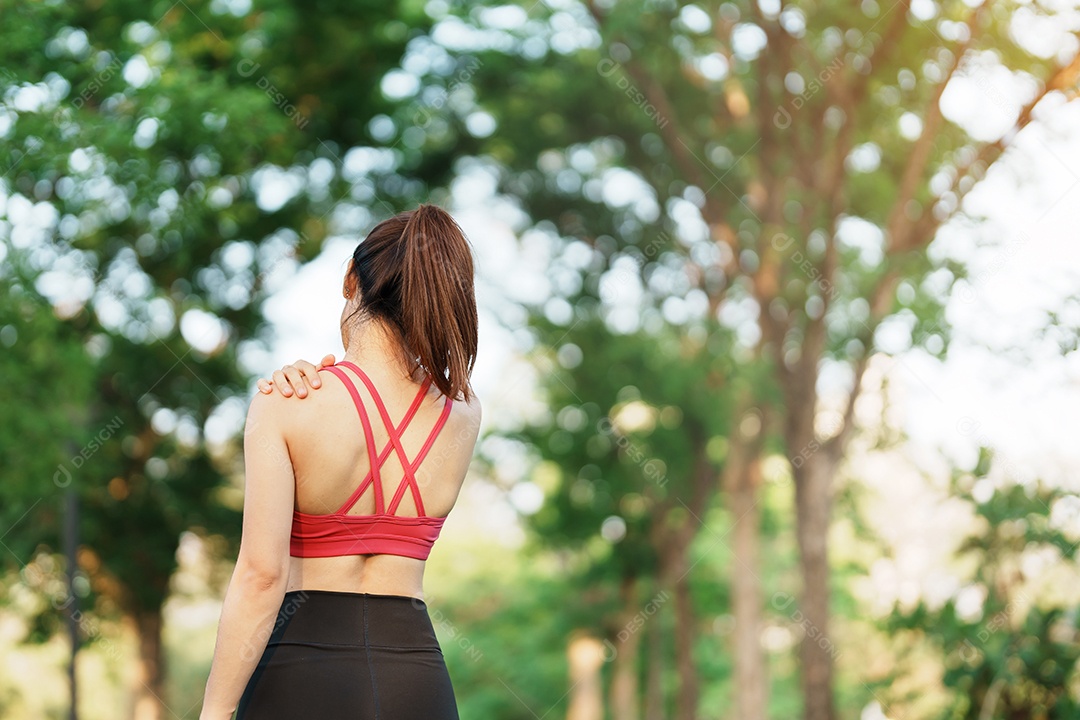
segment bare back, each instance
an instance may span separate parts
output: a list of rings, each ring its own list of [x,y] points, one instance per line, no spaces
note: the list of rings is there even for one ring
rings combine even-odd
[[[284,405],[289,413],[285,438],[296,481],[295,506],[299,512],[322,515],[336,512],[346,503],[372,470],[362,421],[347,386],[330,372],[321,371],[322,387],[301,401],[292,400]],[[414,558],[387,554],[326,557],[291,557],[287,590],[316,589],[423,597],[422,583],[425,561]],[[474,397],[471,402],[453,401],[444,424],[414,473],[425,516],[446,517],[454,506],[468,470],[478,436],[481,416],[480,402]],[[398,453],[392,450],[389,430],[376,409],[376,400],[363,382],[354,383],[369,416],[375,454],[380,458],[381,493],[388,505],[406,475]],[[395,429],[399,429],[422,385],[390,373],[384,366],[364,368],[382,401]],[[445,397],[431,384],[405,429],[399,430],[400,444],[410,462],[417,457],[444,410]],[[376,513],[374,482],[370,484],[346,514],[369,515]],[[410,517],[419,515],[412,493],[405,491],[393,514]]]

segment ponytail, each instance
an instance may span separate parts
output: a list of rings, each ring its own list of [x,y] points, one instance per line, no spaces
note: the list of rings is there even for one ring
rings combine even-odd
[[[361,312],[385,320],[400,340],[403,361],[410,371],[420,366],[433,376],[433,382],[445,396],[469,401],[472,396],[468,381],[474,366],[478,341],[478,320],[473,280],[474,268],[470,245],[461,228],[446,211],[433,204],[422,204],[415,210],[401,213],[377,225],[353,253],[353,269],[360,291]]]

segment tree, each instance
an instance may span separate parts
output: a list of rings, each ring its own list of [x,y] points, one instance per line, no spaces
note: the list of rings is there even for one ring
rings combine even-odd
[[[1080,60],[1062,40],[1058,60],[1037,55],[1011,27],[1018,4],[946,2],[918,8],[905,0],[894,5],[714,3],[696,4],[598,3],[541,11],[551,22],[521,25],[519,37],[543,27],[560,36],[526,59],[492,51],[480,53],[481,66],[473,81],[480,101],[500,127],[485,148],[502,169],[499,190],[514,199],[563,252],[578,238],[591,246],[589,290],[598,298],[606,276],[637,272],[646,287],[671,250],[686,258],[683,291],[701,309],[743,329],[743,345],[769,362],[784,400],[761,411],[778,420],[795,479],[796,518],[803,584],[798,606],[817,636],[830,637],[828,545],[832,479],[846,454],[862,377],[882,327],[908,328],[910,343],[942,357],[949,341],[943,309],[950,286],[965,275],[961,264],[926,252],[940,227],[963,213],[963,199],[1039,113],[1075,96]],[[1031,91],[1021,98],[999,138],[988,141],[969,133],[969,118],[945,115],[942,99],[955,82],[984,87],[994,69],[1006,69]],[[820,643],[803,642],[800,651],[806,720],[833,719],[833,657]],[[830,428],[823,427],[818,383],[826,366],[847,375],[850,387]],[[647,322],[663,309],[628,297],[603,300],[616,326]],[[740,717],[762,718],[764,671],[744,666]],[[734,589],[746,607],[760,606],[751,587]],[[752,484],[742,486],[739,502],[753,508]],[[741,654],[736,662],[760,664],[760,656]],[[512,97],[498,91],[507,81],[519,90]],[[1048,14],[1050,9],[1025,5],[1023,13]],[[738,454],[752,467],[756,452]],[[525,99],[543,97],[541,110]],[[753,543],[741,548],[753,562]]]
[[[888,632],[919,642],[928,642],[941,657],[943,685],[951,691],[951,701],[941,717],[981,720],[1027,717],[1067,718],[1076,716],[1079,707],[1071,692],[1080,655],[1076,640],[1075,603],[1036,597],[1037,588],[1045,576],[1024,571],[1023,557],[1043,556],[1047,574],[1052,567],[1071,574],[1078,544],[1069,535],[1069,520],[1075,520],[1076,495],[1036,483],[1028,486],[1013,483],[1011,477],[1003,484],[988,476],[993,454],[984,447],[977,467],[970,473],[954,472],[951,496],[968,504],[974,519],[971,533],[958,549],[958,557],[975,569],[965,580],[961,592],[935,607],[922,598],[914,607],[895,607],[883,624]],[[973,613],[972,603],[961,601],[960,596],[977,597]]]
[[[544,364],[544,400],[550,411],[521,431],[505,433],[540,455],[531,481],[545,492],[545,503],[527,520],[541,546],[575,553],[589,582],[610,588],[618,600],[617,613],[600,621],[608,627],[605,659],[612,662],[611,705],[614,716],[625,720],[640,717],[638,675],[647,675],[664,659],[656,653],[640,653],[643,625],[670,611],[674,618],[674,650],[679,689],[675,695],[676,717],[688,719],[696,716],[701,685],[695,650],[700,632],[691,592],[691,544],[701,532],[702,521],[720,489],[717,479],[726,462],[734,415],[732,405],[743,386],[759,380],[746,375],[720,349],[732,336],[718,327],[694,329],[663,325],[637,333],[615,336],[605,330],[602,319],[579,314],[571,326],[568,315],[552,321],[533,317],[540,363]],[[664,707],[668,701],[655,686],[645,689],[645,707]],[[597,306],[585,296],[566,298],[579,308]]]
[[[238,503],[224,479],[237,469],[211,446],[239,428],[211,438],[213,425],[243,404],[250,369],[246,355],[257,348],[263,325],[260,302],[297,261],[315,256],[329,231],[354,232],[427,196],[427,184],[446,181],[449,170],[444,155],[382,147],[377,119],[400,104],[381,93],[382,76],[398,65],[409,41],[426,26],[420,10],[367,3],[334,3],[311,15],[287,2],[272,2],[238,16],[219,3],[85,6],[1,2],[0,59],[5,141],[0,155],[2,277],[38,327],[61,321],[64,328],[40,327],[32,342],[15,342],[15,364],[49,368],[37,348],[51,335],[65,337],[65,358],[76,353],[80,381],[67,395],[73,415],[64,423],[57,413],[23,415],[6,427],[5,450],[21,475],[2,486],[4,515],[23,519],[6,541],[18,552],[4,554],[8,568],[57,548],[58,518],[53,472],[65,466],[81,503],[80,564],[93,590],[85,611],[122,612],[138,630],[142,673],[134,704],[139,718],[164,715],[161,607],[168,593],[180,532],[190,529],[239,540]],[[370,203],[371,211],[344,224],[328,216],[345,196]],[[35,458],[32,444],[45,421],[59,437]],[[343,148],[390,156],[345,167]],[[72,467],[64,443],[80,451],[94,437],[93,456]]]

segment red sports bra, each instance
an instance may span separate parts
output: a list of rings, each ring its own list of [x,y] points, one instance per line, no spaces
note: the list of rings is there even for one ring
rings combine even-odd
[[[335,365],[322,368],[333,373],[345,384],[359,412],[364,431],[370,465],[369,472],[344,505],[332,514],[310,514],[294,510],[289,555],[299,557],[324,557],[359,554],[391,554],[426,560],[446,518],[425,515],[415,473],[447,420],[453,401],[447,396],[441,416],[415,460],[409,462],[401,443],[401,435],[417,411],[433,380],[430,374],[424,382],[401,424],[395,429],[383,402],[368,376],[355,364],[343,360]],[[337,366],[344,366],[357,374],[371,392],[390,437],[389,442],[377,457],[370,421],[355,385],[347,374]],[[404,471],[404,477],[388,507],[384,509],[380,468],[390,453],[391,444],[398,454]],[[373,515],[347,515],[369,485],[373,483],[376,511]],[[394,515],[407,487],[411,490],[417,512],[416,517]]]

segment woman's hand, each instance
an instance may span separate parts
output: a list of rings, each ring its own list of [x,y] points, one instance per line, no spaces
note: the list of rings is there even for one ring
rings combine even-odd
[[[292,364],[286,365],[272,374],[272,380],[258,379],[258,387],[261,393],[268,394],[272,393],[275,388],[285,397],[291,397],[295,391],[296,397],[303,398],[308,394],[307,385],[314,389],[321,387],[321,381],[318,375],[318,369],[335,364],[335,356],[328,353],[317,366],[303,360],[297,360]]]

